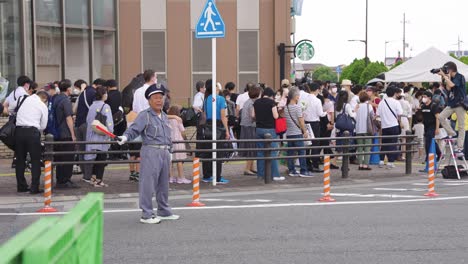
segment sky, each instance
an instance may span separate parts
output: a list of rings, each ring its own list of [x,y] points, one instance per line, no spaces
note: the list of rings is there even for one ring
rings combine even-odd
[[[368,56],[371,61],[383,61],[385,57],[385,42],[390,41],[387,45],[387,57],[397,57],[399,51],[403,51],[403,13],[406,13],[406,42],[410,46],[406,50],[406,57],[414,56],[433,46],[444,52],[451,50],[458,50],[458,36],[465,43],[461,43],[461,50],[468,50],[468,0],[368,0]],[[364,58],[365,46],[363,42],[348,42],[352,39],[365,40],[365,0],[328,0],[324,1],[304,0],[302,12],[302,16],[296,16],[296,33],[295,37],[296,43],[302,39],[310,39],[314,45],[315,55],[309,63],[320,63],[330,66],[335,66],[341,64],[350,64],[354,58]]]

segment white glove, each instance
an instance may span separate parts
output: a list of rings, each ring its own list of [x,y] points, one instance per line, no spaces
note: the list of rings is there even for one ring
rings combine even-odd
[[[128,140],[129,139],[125,136],[119,136],[118,138],[117,136],[117,141],[119,145],[121,145],[125,144]]]

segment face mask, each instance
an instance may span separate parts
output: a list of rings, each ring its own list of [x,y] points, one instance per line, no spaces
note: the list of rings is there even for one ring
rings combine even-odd
[[[422,102],[425,103],[429,102],[428,101],[428,98],[422,98]]]
[[[103,101],[106,101],[108,97],[108,95],[106,94],[104,95],[103,96]]]
[[[331,90],[333,94],[337,93],[337,88],[335,87],[331,89]]]
[[[80,91],[78,88],[74,88],[73,90],[73,94],[76,95],[77,95],[81,92]]]

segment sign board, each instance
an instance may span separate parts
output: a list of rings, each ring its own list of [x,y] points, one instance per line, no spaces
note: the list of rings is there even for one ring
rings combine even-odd
[[[307,61],[311,60],[314,56],[315,55],[315,51],[311,41],[309,40],[301,40],[295,45],[294,50],[295,57],[296,57],[303,61]]]
[[[337,66],[335,71],[337,72],[335,73],[342,73],[342,68],[339,66]]]
[[[207,0],[207,1],[199,18],[195,29],[196,31],[196,38],[224,38],[225,34],[225,25],[223,20],[215,4],[214,0]]]

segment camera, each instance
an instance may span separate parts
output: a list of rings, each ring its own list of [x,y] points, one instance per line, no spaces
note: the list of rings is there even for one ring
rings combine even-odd
[[[430,71],[432,74],[436,74],[440,72],[441,71],[446,74],[448,74],[448,67],[444,65],[443,67],[430,70]]]

